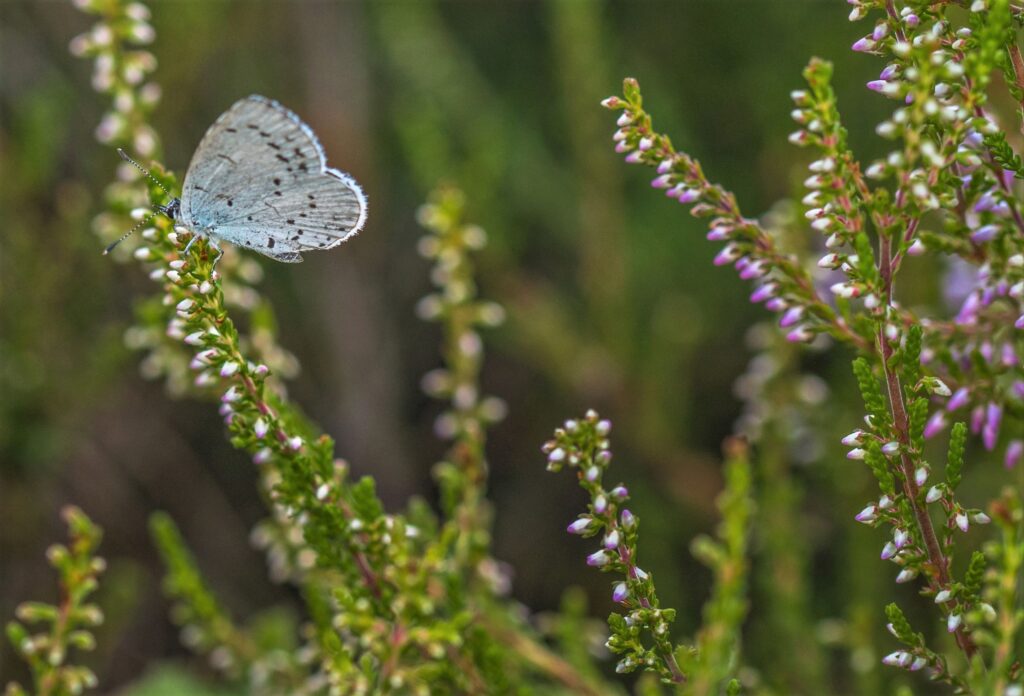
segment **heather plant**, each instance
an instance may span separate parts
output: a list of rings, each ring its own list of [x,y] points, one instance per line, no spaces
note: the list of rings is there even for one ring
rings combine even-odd
[[[823,235],[824,255],[813,265],[803,252],[781,248],[779,234],[743,215],[733,194],[707,179],[699,162],[674,148],[669,138],[655,130],[635,80],[625,80],[622,97],[610,97],[603,104],[621,112],[613,141],[628,161],[657,169],[651,186],[690,208],[693,215],[711,218],[707,239],[725,243],[714,262],[735,267],[742,279],[754,282],[751,300],[780,315],[779,325],[792,343],[809,343],[826,336],[857,351],[852,368],[866,408],[863,424],[843,439],[850,459],[864,461],[879,483],[879,496],[855,516],[857,521],[889,532],[880,559],[897,564],[897,583],[917,583],[955,641],[955,649],[929,647],[895,602],[885,606],[889,629],[900,646],[882,662],[909,671],[926,670],[931,678],[974,693],[1017,693],[1021,687],[1021,599],[997,601],[999,583],[1019,584],[1019,569],[1009,557],[1020,554],[1019,489],[991,495],[986,507],[1012,531],[1001,550],[975,551],[954,565],[965,536],[991,521],[991,515],[956,494],[964,474],[968,431],[989,451],[1000,451],[1007,470],[1017,466],[1021,457],[1020,420],[1024,403],[1024,376],[1018,356],[1024,324],[1024,228],[1014,184],[1024,173],[989,102],[993,73],[1002,73],[1009,96],[1020,102],[1024,69],[1016,34],[1019,23],[1009,3],[977,1],[964,20],[944,5],[852,2],[851,21],[878,14],[872,32],[852,45],[853,50],[885,59],[885,68],[867,88],[898,104],[876,132],[894,145],[889,155],[863,167],[849,147],[831,85],[832,67],[815,58],[804,72],[807,88],[793,91],[795,130],[789,141],[815,151],[801,204],[810,227]],[[939,255],[951,270],[962,270],[970,278],[958,311],[952,318],[906,307],[897,297],[895,278],[912,257]],[[951,426],[944,478],[933,476],[924,445],[964,412],[969,420]]]
[[[256,619],[242,624],[222,604],[169,514],[155,513],[150,534],[166,567],[165,589],[184,643],[232,683],[253,694],[430,693],[623,693],[623,687],[599,667],[610,652],[615,673],[641,673],[634,686],[643,693],[819,693],[830,688],[824,646],[811,636],[807,544],[798,543],[805,497],[791,470],[796,465],[834,466],[821,410],[843,391],[806,372],[801,358],[842,346],[854,353],[853,375],[865,412],[841,443],[877,482],[877,495],[847,517],[885,533],[880,558],[895,564],[894,582],[915,587],[929,601],[930,615],[902,608],[893,587],[871,608],[888,623],[884,664],[920,676],[895,682],[925,687],[921,674],[954,692],[1009,695],[1022,693],[1024,523],[1019,486],[981,492],[962,485],[975,468],[997,461],[1020,476],[1023,439],[1024,221],[1016,189],[1024,171],[1009,118],[1024,118],[1024,61],[1017,46],[1018,10],[1007,2],[976,1],[964,13],[941,4],[853,2],[852,20],[875,17],[875,26],[852,49],[887,61],[868,89],[896,105],[877,133],[893,145],[890,154],[863,167],[846,142],[827,61],[813,59],[805,71],[806,88],[793,92],[794,143],[815,152],[800,206],[785,201],[759,220],[742,214],[735,195],[707,179],[700,164],[655,130],[635,79],[603,104],[619,112],[615,151],[657,170],[652,185],[710,222],[708,240],[725,243],[715,259],[755,285],[750,300],[777,314],[781,332],[758,325],[750,334],[755,356],[736,386],[744,405],[734,436],[726,441],[717,531],[692,540],[691,551],[710,570],[710,593],[690,639],[679,636],[677,609],[664,605],[641,543],[641,510],[613,466],[611,422],[592,411],[564,422],[541,448],[549,471],[573,471],[584,493],[585,509],[568,520],[568,533],[590,540],[579,561],[610,576],[611,613],[598,655],[584,645],[590,628],[577,596],[567,592],[561,611],[541,622],[511,597],[511,570],[492,554],[487,431],[505,416],[506,404],[482,391],[483,333],[503,322],[505,309],[478,294],[476,260],[487,234],[466,219],[469,203],[456,187],[437,187],[417,214],[434,290],[416,305],[419,317],[440,326],[442,366],[423,376],[423,391],[443,405],[433,430],[449,448],[432,469],[439,493],[436,506],[414,499],[403,510],[387,511],[371,477],[354,478],[332,441],[289,396],[285,384],[298,368],[295,357],[277,343],[273,307],[258,290],[260,264],[229,248],[221,260],[203,239],[184,252],[191,235],[154,211],[180,189],[176,175],[155,163],[150,177],[121,162],[94,229],[105,245],[134,225],[137,235],[114,251],[115,261],[138,263],[157,288],[139,302],[125,342],[143,352],[142,374],[164,379],[171,395],[215,402],[231,444],[252,459],[267,513],[251,537],[267,558],[271,579],[297,589],[305,614],[286,636],[267,636]],[[71,43],[72,53],[94,60],[93,87],[112,101],[95,134],[100,143],[158,161],[162,145],[149,117],[160,97],[153,54],[141,48],[156,38],[144,4],[119,0],[75,0],[98,23]],[[15,622],[8,635],[31,669],[37,693],[78,693],[97,684],[89,670],[66,664],[68,647],[89,648],[100,613],[84,599],[96,588],[98,531],[80,511],[67,513],[73,543],[49,554],[61,575],[61,604],[27,603],[17,617],[49,628],[34,636]],[[894,280],[930,258],[959,293],[953,312],[902,300]],[[773,665],[757,663],[742,644],[751,601],[763,594],[773,599],[763,612],[774,641]],[[1005,118],[993,104],[1008,97],[1023,109]],[[861,585],[887,567],[850,569]],[[419,161],[421,178],[437,178],[426,161]],[[584,61],[570,62],[570,74],[584,75]]]

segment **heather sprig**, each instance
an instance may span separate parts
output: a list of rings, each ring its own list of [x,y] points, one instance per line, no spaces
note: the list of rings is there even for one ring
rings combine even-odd
[[[742,277],[758,283],[751,299],[782,315],[779,323],[791,340],[809,339],[822,330],[859,350],[854,370],[867,412],[864,426],[843,438],[851,459],[864,460],[878,480],[881,496],[857,515],[858,521],[892,528],[881,557],[901,565],[897,583],[922,578],[965,657],[972,661],[980,654],[971,634],[979,561],[973,557],[967,580],[957,581],[952,570],[956,531],[989,521],[989,516],[953,496],[962,475],[967,425],[954,427],[945,482],[927,486],[931,468],[925,457],[925,440],[937,436],[959,409],[970,409],[970,429],[989,451],[998,448],[1006,419],[1018,421],[1024,410],[1024,374],[1019,356],[1024,264],[1024,226],[1013,182],[1017,159],[987,105],[993,70],[1005,72],[1010,93],[1019,101],[1024,73],[1011,6],[1005,2],[972,2],[966,26],[942,4],[855,2],[851,21],[881,10],[871,33],[853,44],[854,51],[884,56],[889,62],[867,89],[898,102],[891,116],[880,124],[876,133],[895,144],[890,154],[863,169],[850,150],[831,86],[832,65],[814,58],[804,73],[808,88],[792,92],[798,129],[789,140],[816,151],[803,201],[811,230],[824,234],[826,253],[812,269],[800,255],[781,252],[771,229],[741,217],[732,194],[706,181],[699,165],[653,129],[635,81],[625,80],[622,97],[609,97],[603,105],[622,110],[613,139],[628,161],[658,168],[652,185],[693,208],[695,216],[712,216],[708,238],[727,242],[715,263],[735,263]],[[944,254],[952,265],[976,269],[955,318],[925,317],[900,305],[894,281],[909,256]],[[901,667],[930,667],[933,676],[963,686],[939,655],[922,650],[886,660]],[[1004,462],[1013,467],[1024,454],[1024,442],[1007,441]],[[927,506],[940,502],[945,523],[937,529]],[[823,300],[806,278],[829,286],[831,298]]]
[[[612,460],[609,438],[612,424],[590,409],[583,418],[568,420],[542,448],[547,457],[548,471],[558,471],[567,466],[576,470],[580,485],[589,497],[588,512],[581,515],[567,527],[567,532],[588,538],[601,535],[600,548],[585,558],[588,565],[621,577],[613,583],[612,598],[622,606],[625,614],[613,613],[607,618],[611,634],[606,644],[611,651],[622,656],[615,669],[618,673],[629,673],[639,668],[656,672],[667,683],[684,684],[687,678],[680,667],[678,654],[687,650],[673,645],[669,629],[676,613],[674,609],[661,607],[655,589],[653,577],[637,564],[639,518],[624,505],[629,499],[628,489],[621,483],[607,490],[603,479]]]
[[[6,685],[5,696],[21,696],[32,693],[38,696],[71,696],[96,687],[98,681],[90,668],[70,663],[71,651],[89,651],[95,648],[95,638],[91,630],[103,623],[103,612],[88,599],[98,587],[98,577],[106,568],[105,560],[95,555],[102,537],[102,531],[78,507],[68,506],[61,513],[68,527],[69,545],[54,544],[47,551],[47,558],[59,575],[59,601],[52,605],[38,600],[21,603],[16,610],[17,621],[10,621],[6,626],[7,635],[16,652],[30,667],[33,682],[31,692],[13,681]],[[39,628],[30,628],[35,623]]]

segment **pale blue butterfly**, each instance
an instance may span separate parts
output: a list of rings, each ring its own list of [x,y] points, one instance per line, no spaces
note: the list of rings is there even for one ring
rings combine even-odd
[[[237,102],[210,126],[197,148],[185,176],[182,197],[158,209],[194,235],[183,250],[186,254],[197,239],[204,237],[220,252],[219,241],[227,241],[239,247],[249,248],[281,262],[302,262],[300,252],[334,247],[359,231],[366,221],[367,201],[359,185],[349,175],[327,166],[325,154],[314,132],[290,110],[265,97],[254,95]],[[125,159],[146,171],[120,151]]]

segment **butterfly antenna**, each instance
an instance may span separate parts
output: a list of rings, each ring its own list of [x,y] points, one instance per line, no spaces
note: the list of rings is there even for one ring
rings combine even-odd
[[[151,213],[140,221],[127,232],[106,247],[103,252],[103,255],[107,255],[118,245],[133,234],[150,220],[153,218],[156,213]]]
[[[146,177],[160,188],[168,197],[172,199],[174,198],[164,185],[147,170],[134,160],[121,148],[117,148],[117,151],[121,158],[132,165]]]

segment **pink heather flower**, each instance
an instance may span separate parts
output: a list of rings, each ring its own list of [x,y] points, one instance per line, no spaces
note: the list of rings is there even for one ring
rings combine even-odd
[[[222,395],[221,400],[224,403],[231,403],[236,401],[240,399],[242,395],[240,391],[233,385]]]
[[[612,597],[614,602],[623,603],[628,599],[628,590],[625,582],[619,582],[614,585]]]
[[[941,432],[947,425],[945,414],[941,411],[936,411],[928,420],[924,429],[923,434],[926,439],[931,439]]]
[[[917,26],[920,22],[919,16],[913,13],[908,13],[904,18],[904,22],[908,27],[913,28]]]
[[[895,556],[898,550],[893,542],[887,542],[884,546],[881,552],[880,556],[881,560],[887,560]]]
[[[926,495],[926,503],[933,503],[937,501],[942,498],[943,494],[943,488],[939,485],[931,487]]]
[[[616,123],[619,127],[623,127],[627,126],[632,123],[633,119],[632,114],[628,111],[624,111],[620,116]]]
[[[253,458],[253,462],[258,465],[266,464],[270,459],[272,455],[272,451],[269,447],[265,447],[256,452]]]
[[[619,485],[612,489],[610,492],[611,497],[620,502],[626,499],[629,495],[628,490],[625,486]]]
[[[639,163],[642,161],[641,152],[637,150],[631,152],[624,158],[626,163]]]
[[[594,511],[599,514],[603,514],[607,509],[608,502],[606,496],[602,495],[598,495],[593,503]]]
[[[230,377],[239,371],[239,364],[233,361],[225,362],[220,371],[220,375],[225,378]]]
[[[176,309],[180,312],[188,312],[195,304],[193,300],[188,298],[182,300],[176,305]]]
[[[186,344],[197,346],[203,344],[203,339],[204,331],[200,330],[189,334],[183,339]]]
[[[294,451],[297,451],[301,449],[303,445],[303,439],[299,436],[293,436],[286,441],[290,449]]]
[[[955,521],[956,525],[960,528],[961,531],[966,532],[969,530],[969,519],[967,515],[963,513],[956,514]]]
[[[877,92],[882,92],[888,83],[884,80],[873,80],[866,83],[867,89]]]
[[[899,70],[899,65],[895,63],[890,63],[883,69],[879,75],[879,79],[885,81],[889,80],[897,74]]]
[[[612,109],[617,108],[624,106],[625,102],[616,96],[611,96],[601,101],[601,105],[606,108]]]
[[[556,448],[549,453],[548,458],[549,463],[558,463],[563,461],[566,457],[566,453],[564,449],[560,448]]]
[[[956,391],[948,401],[946,405],[946,410],[950,412],[957,410],[965,405],[969,402],[970,394],[969,390],[965,387],[961,387]]]
[[[706,236],[709,241],[723,241],[728,239],[731,233],[731,228],[723,226],[715,226],[710,229]]]
[[[739,277],[744,280],[748,280],[760,277],[766,274],[768,270],[763,262],[759,260],[746,264],[744,268],[740,270]]]
[[[623,529],[630,530],[636,525],[636,519],[629,509],[623,509],[620,516],[620,522]]]
[[[681,193],[677,197],[678,201],[683,204],[688,204],[697,201],[700,197],[700,190],[692,188],[684,188]]]
[[[1004,343],[1001,348],[1001,362],[1006,367],[1015,367],[1018,363],[1018,358],[1012,344],[1010,343]]]
[[[593,522],[593,518],[587,517],[581,517],[568,525],[567,532],[571,534],[582,534],[590,528]]]
[[[640,151],[645,151],[650,150],[653,146],[653,139],[648,137],[644,137],[640,139],[638,146]]]
[[[882,453],[887,456],[892,456],[898,453],[900,448],[899,442],[891,441],[882,446],[881,449]]]
[[[798,305],[787,310],[780,319],[779,324],[780,328],[787,328],[799,322],[803,317],[805,310],[803,306]]]
[[[617,548],[619,544],[620,538],[619,532],[617,530],[613,530],[604,537],[603,546],[607,549],[611,550]]]
[[[920,256],[924,254],[927,250],[926,246],[921,240],[917,239],[909,246],[907,250],[907,254],[911,256]]]
[[[1005,455],[1004,464],[1007,469],[1012,469],[1019,463],[1024,455],[1024,440],[1017,439],[1010,442],[1007,447]]]
[[[875,42],[867,37],[863,37],[855,42],[851,47],[851,50],[858,52],[865,52],[873,50],[875,47]]]
[[[265,376],[269,373],[269,369],[267,365],[263,364],[258,364],[253,372],[258,376]]]
[[[671,157],[660,162],[656,170],[658,174],[665,174],[670,172],[674,165],[674,161]]]
[[[616,144],[614,151],[620,154],[624,153],[629,152],[634,148],[625,141],[621,141]]]
[[[728,244],[716,255],[713,262],[715,266],[720,266],[728,264],[738,259],[742,253],[741,249],[736,244]]]
[[[866,456],[866,450],[862,448],[854,448],[847,453],[846,457],[851,460],[864,460]]]
[[[658,189],[668,188],[671,184],[672,180],[672,176],[669,174],[664,174],[659,176],[652,180],[651,185],[654,188],[660,188]]]
[[[897,529],[894,533],[893,542],[897,549],[901,549],[908,543],[909,539],[909,533],[901,529]]]
[[[254,424],[253,431],[257,438],[262,439],[267,434],[268,430],[268,424],[263,418],[259,418]]]
[[[605,550],[600,550],[587,556],[586,561],[587,565],[594,567],[601,567],[606,565],[610,562],[611,558]]]
[[[991,402],[987,405],[986,412],[986,421],[982,432],[983,442],[986,449],[990,451],[994,449],[999,433],[1003,411],[1001,406],[995,402]]]
[[[866,507],[859,513],[855,516],[855,520],[862,523],[868,523],[875,520],[877,516],[877,507],[873,504]]]
[[[996,225],[990,224],[982,227],[973,232],[970,236],[975,243],[982,243],[990,241],[995,238],[999,231],[999,227]]]
[[[789,306],[784,299],[777,297],[772,297],[765,304],[765,308],[772,312],[779,312],[784,310]]]
[[[879,21],[876,25],[872,33],[872,39],[877,42],[884,38],[888,33],[888,25],[883,21]]]
[[[769,282],[761,285],[751,294],[749,299],[753,303],[760,303],[772,297],[777,289],[777,284]]]
[[[788,333],[786,337],[787,341],[794,343],[808,342],[814,338],[814,333],[805,326],[799,326]]]
[[[1015,328],[1020,329],[1024,329],[1024,314],[1022,314],[1015,322]]]
[[[918,657],[913,660],[911,665],[906,668],[910,671],[918,671],[927,665],[929,663],[925,657]],[[912,15],[909,17],[914,17],[916,20],[916,15]],[[908,16],[908,25],[910,24]],[[916,21],[914,24],[916,25]]]
[[[985,420],[985,411],[984,406],[979,405],[972,409],[971,415],[970,426],[972,433],[976,434],[979,433]]]

